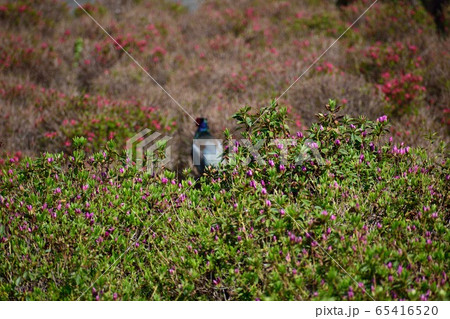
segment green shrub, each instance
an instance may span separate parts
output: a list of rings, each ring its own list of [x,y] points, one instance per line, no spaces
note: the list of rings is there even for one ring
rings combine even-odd
[[[388,128],[386,116],[374,122],[362,117],[358,119],[338,116],[336,102],[330,100],[326,113],[318,115],[318,120],[304,136],[300,132],[291,137],[286,121],[286,110],[273,103],[252,115],[248,106],[234,116],[243,129],[243,136],[253,145],[258,145],[257,154],[225,132],[228,145],[224,164],[209,171],[197,181],[187,175],[178,181],[174,172],[164,171],[157,175],[140,171],[109,143],[105,151],[89,155],[84,152],[85,138],[76,138],[73,144],[76,149],[71,156],[49,154],[19,163],[7,163],[2,169],[0,190],[0,300],[102,299],[147,300],[249,300],[260,299],[283,300],[337,300],[448,299],[448,197],[449,161],[431,157],[423,150],[382,142],[381,137]]]

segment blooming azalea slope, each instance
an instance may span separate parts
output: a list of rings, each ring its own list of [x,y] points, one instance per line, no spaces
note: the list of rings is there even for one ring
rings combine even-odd
[[[423,136],[435,133],[448,141],[450,96],[448,88],[449,61],[447,43],[436,34],[432,19],[422,5],[408,1],[378,1],[316,64],[312,64],[359,16],[371,3],[367,0],[352,1],[351,5],[339,8],[331,1],[294,1],[264,0],[226,2],[217,0],[203,1],[194,12],[173,1],[99,1],[82,7],[99,22],[118,43],[113,42],[80,8],[71,9],[62,1],[0,0],[0,6],[0,162],[25,155],[38,155],[43,151],[69,151],[72,137],[82,135],[89,139],[89,149],[99,151],[112,137],[121,148],[127,139],[143,127],[184,136],[192,134],[193,124],[179,108],[124,52],[123,48],[194,117],[202,116],[208,119],[214,135],[233,124],[231,117],[243,104],[263,105],[269,100],[277,97],[305,71],[310,70],[279,101],[288,106],[289,116],[296,124],[296,129],[305,129],[313,123],[315,114],[330,97],[337,97],[345,106],[345,112],[354,116],[364,115],[375,118],[387,113],[390,117],[394,139],[416,146],[431,145]],[[178,150],[190,149],[190,139],[179,139],[176,146]],[[187,154],[181,154],[175,160],[180,167],[187,167]]]

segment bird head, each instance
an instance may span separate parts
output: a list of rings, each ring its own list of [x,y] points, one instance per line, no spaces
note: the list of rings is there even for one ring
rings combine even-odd
[[[196,123],[197,126],[201,126],[201,124],[207,119],[203,118],[199,118],[201,117],[195,119]]]
[[[197,118],[196,121],[196,125],[198,126],[198,130],[203,131],[207,131],[208,129],[207,119],[205,118]]]

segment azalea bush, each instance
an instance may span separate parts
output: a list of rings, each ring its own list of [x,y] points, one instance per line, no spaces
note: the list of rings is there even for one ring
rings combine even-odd
[[[32,83],[16,84],[0,80],[0,97],[5,103],[5,112],[4,117],[14,119],[4,123],[2,128],[6,134],[14,138],[26,138],[29,144],[40,151],[63,150],[67,152],[73,150],[72,139],[77,136],[85,136],[87,140],[85,151],[96,151],[102,148],[110,140],[114,139],[117,143],[118,148],[123,150],[126,140],[142,129],[147,128],[168,133],[174,130],[176,123],[167,113],[163,116],[157,105],[149,105],[138,99],[111,99],[103,95],[92,95],[88,94],[78,95],[68,95],[58,90],[45,88]],[[0,150],[0,165],[4,162],[14,158],[13,154]],[[33,127],[31,131],[23,123],[27,122],[29,118],[33,119]]]
[[[287,109],[274,102],[254,113],[250,107],[243,108],[233,116],[241,129],[239,137],[233,132],[225,130],[223,163],[196,180],[186,171],[184,176],[176,177],[175,172],[163,169],[156,174],[140,169],[110,140],[104,150],[96,153],[84,152],[88,141],[85,137],[74,137],[72,154],[46,153],[36,158],[7,162],[2,167],[0,181],[0,300],[372,300],[449,300],[448,278],[449,162],[443,152],[430,155],[422,149],[395,143],[383,137],[390,128],[386,115],[374,120],[341,116],[339,104],[331,100],[312,126],[305,132],[291,133],[287,121]]]

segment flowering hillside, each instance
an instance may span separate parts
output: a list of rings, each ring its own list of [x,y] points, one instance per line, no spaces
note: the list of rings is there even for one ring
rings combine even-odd
[[[194,12],[172,1],[108,1],[84,4],[84,8],[115,40],[115,44],[80,7],[74,10],[59,0],[25,1],[4,1],[0,3],[0,143],[0,163],[12,157],[18,159],[48,151],[70,151],[73,136],[85,136],[92,151],[99,150],[111,137],[122,147],[126,140],[142,129],[147,128],[176,136],[191,136],[196,125],[121,49],[119,44],[194,117],[206,117],[215,136],[235,124],[230,117],[245,104],[261,106],[276,98],[319,57],[372,2],[365,0],[353,1],[351,5],[339,8],[331,1],[203,1]],[[375,118],[387,113],[391,119],[391,131],[396,142],[430,147],[424,136],[436,132],[443,140],[449,137],[448,43],[436,33],[432,18],[422,6],[400,1],[379,1],[278,101],[288,107],[289,117],[295,124],[295,129],[304,130],[312,124],[315,115],[330,98],[337,98],[344,106],[345,113],[355,116],[364,115]],[[188,166],[190,139],[177,138],[179,153],[175,163],[179,168]]]

